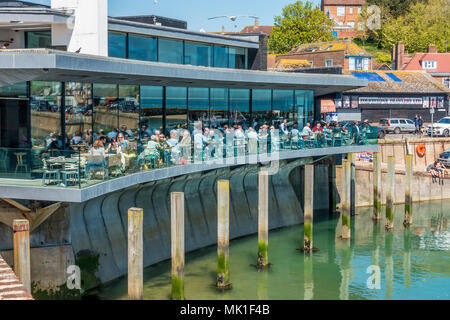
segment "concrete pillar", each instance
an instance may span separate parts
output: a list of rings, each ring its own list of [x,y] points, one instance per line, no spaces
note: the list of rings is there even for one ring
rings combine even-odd
[[[335,184],[336,178],[336,170],[335,161],[333,161],[333,163],[329,165],[328,169],[329,187],[329,211],[330,215],[332,215],[336,212],[337,200]],[[334,160],[335,158],[336,157],[331,158]]]
[[[221,288],[225,288],[230,286],[229,262],[229,208],[230,204],[229,185],[229,180],[219,180],[217,189],[218,197],[218,225],[217,229],[218,231],[218,264],[217,287]]]
[[[342,206],[341,210],[342,220],[342,239],[351,239],[351,231],[350,208],[350,200],[351,194],[350,190],[351,182],[351,162],[347,160],[344,160],[342,166],[343,170],[342,177],[342,184],[343,182],[342,191]]]
[[[304,252],[312,252],[313,248],[313,213],[314,191],[314,165],[305,165],[304,191],[304,247],[303,245]]]
[[[386,230],[389,230],[393,228],[394,220],[394,207],[395,185],[395,156],[388,156],[388,166],[386,196]]]
[[[269,231],[268,222],[269,195],[269,176],[268,171],[259,171],[258,178],[258,265],[257,263],[258,268],[264,268],[269,264],[268,259],[268,235]]]
[[[143,209],[133,208],[128,209],[128,294],[129,300],[143,300]]]
[[[184,271],[185,259],[184,226],[184,193],[180,192],[171,193],[171,245],[172,267],[172,299],[177,300],[184,300]]]
[[[405,193],[405,211],[404,226],[408,226],[412,224],[412,220],[413,212],[412,210],[413,206],[412,196],[413,192],[413,155],[406,155],[406,170]]]
[[[381,186],[381,163],[382,161],[380,152],[375,152],[373,158],[373,195],[374,199],[373,218],[375,220],[380,220],[381,218],[382,197]]]
[[[24,219],[25,220],[13,220],[13,228],[14,236],[13,241],[14,253],[14,271],[16,275],[22,283],[29,293],[31,293],[31,276],[30,253],[29,226],[29,221]]]
[[[349,160],[351,166],[350,173],[350,215],[353,216],[355,215],[355,210],[356,212],[355,206],[355,202],[356,196],[355,192],[356,182],[356,171],[355,154],[353,153],[348,153],[348,162]]]

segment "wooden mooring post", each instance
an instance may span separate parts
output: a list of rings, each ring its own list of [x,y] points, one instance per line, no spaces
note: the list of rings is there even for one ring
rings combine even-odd
[[[354,216],[356,213],[355,203],[356,199],[356,168],[355,157],[355,153],[348,153],[348,160],[350,163],[350,216]]]
[[[412,197],[413,191],[413,155],[408,154],[410,155],[406,155],[406,170],[405,193],[405,209],[404,226],[409,226],[412,224],[413,220],[413,201]]]
[[[336,175],[336,160],[335,162],[336,157],[334,156],[332,157],[333,161],[328,167],[328,171],[329,197],[329,214],[332,215],[337,211],[336,206],[337,208],[337,199],[335,187]]]
[[[394,210],[395,188],[395,156],[389,156],[388,159],[387,185],[386,200],[386,230],[392,229],[394,224]]]
[[[304,191],[304,243],[303,250],[305,253],[309,253],[313,251],[313,213],[314,191],[314,165],[305,165]]]
[[[143,209],[137,208],[130,208],[128,211],[128,294],[129,300],[143,300]]]
[[[184,300],[184,273],[185,259],[184,214],[184,193],[180,192],[173,192],[171,195],[171,245],[172,267],[172,300]]]
[[[218,232],[218,267],[217,282],[216,284],[219,289],[226,289],[231,288],[229,265],[229,217],[230,201],[229,180],[219,180],[217,188],[218,210],[218,224],[217,228]]]
[[[19,280],[22,282],[27,291],[31,293],[31,276],[30,253],[30,245],[29,232],[30,228],[28,220],[22,219],[24,220],[13,220],[13,230],[14,234],[13,239],[14,271]]]
[[[343,171],[342,174],[342,181],[343,185],[342,188],[342,200],[341,211],[342,221],[342,236],[341,234],[342,239],[351,239],[351,226],[350,207],[351,189],[350,191],[351,183],[351,162],[347,160],[344,160],[342,166]]]
[[[263,269],[269,265],[268,258],[268,236],[269,232],[268,221],[269,195],[269,175],[268,171],[263,170],[259,171],[258,178],[258,256],[257,265],[258,269]]]
[[[376,152],[373,156],[373,198],[374,198],[373,202],[374,206],[373,211],[373,219],[377,221],[381,219],[382,200],[381,183],[381,152]]]

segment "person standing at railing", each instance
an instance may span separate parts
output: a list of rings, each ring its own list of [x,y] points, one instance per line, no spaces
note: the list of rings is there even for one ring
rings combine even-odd
[[[244,156],[245,154],[245,135],[243,129],[241,125],[239,125],[235,131],[234,134],[235,140],[236,142],[237,156]]]
[[[257,154],[258,139],[258,135],[254,129],[253,127],[249,127],[247,135],[248,141],[248,146],[249,154]]]
[[[310,122],[307,122],[305,127],[303,128],[302,132],[302,136],[307,136],[305,137],[312,135],[311,124]]]

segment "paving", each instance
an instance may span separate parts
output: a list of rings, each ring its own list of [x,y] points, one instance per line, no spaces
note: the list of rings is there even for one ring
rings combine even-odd
[[[33,300],[31,295],[25,288],[18,278],[16,276],[13,271],[10,267],[4,260],[0,255],[0,300]]]

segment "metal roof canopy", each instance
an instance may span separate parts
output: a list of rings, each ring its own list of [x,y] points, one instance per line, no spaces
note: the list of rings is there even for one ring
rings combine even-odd
[[[35,80],[116,84],[166,86],[229,88],[260,89],[283,89],[314,90],[317,96],[354,89],[368,85],[368,81],[347,75],[315,74],[310,73],[298,74],[275,72],[214,68],[140,61],[79,54],[47,49],[22,49],[18,50],[0,50],[0,87],[16,83]]]

